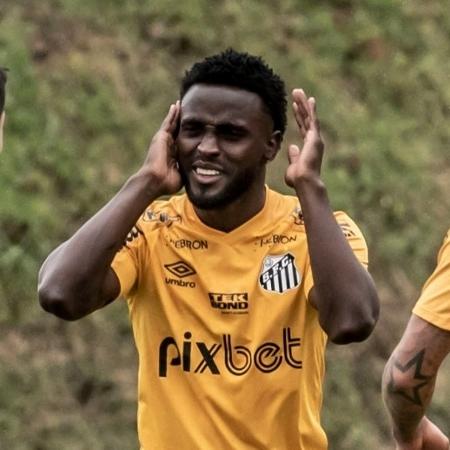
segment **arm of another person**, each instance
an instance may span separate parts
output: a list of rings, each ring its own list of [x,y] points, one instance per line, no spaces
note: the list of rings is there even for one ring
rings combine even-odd
[[[426,410],[432,398],[437,374],[442,361],[450,351],[450,332],[439,328],[413,314],[399,344],[395,349],[385,367],[382,384],[384,401],[390,415],[397,450],[449,450],[449,441],[442,431],[425,416]]]
[[[332,342],[340,344],[363,340],[369,336],[377,322],[379,311],[379,301],[372,278],[356,257],[336,221],[328,199],[326,187],[320,176],[324,147],[320,132],[319,122],[316,116],[315,98],[307,98],[302,89],[294,89],[293,94],[293,111],[304,144],[301,150],[294,144],[289,147],[289,166],[285,176],[287,184],[294,188],[301,202],[307,236],[308,245],[314,282],[314,286],[309,294],[310,301],[318,310],[320,324]]]
[[[179,101],[170,108],[159,130],[153,138],[144,164],[137,173],[130,177],[119,192],[69,239],[53,251],[44,262],[39,273],[38,286],[39,301],[45,310],[67,320],[76,320],[113,301],[120,294],[120,283],[115,273],[111,268],[111,262],[137,220],[149,204],[161,195],[174,193],[181,188],[181,178],[178,172],[174,152],[174,142],[173,135],[176,129],[180,108]]]

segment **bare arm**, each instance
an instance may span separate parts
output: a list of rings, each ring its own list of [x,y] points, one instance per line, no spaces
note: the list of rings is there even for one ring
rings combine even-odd
[[[384,400],[392,421],[393,432],[397,450],[449,450],[449,442],[443,433],[425,416],[426,410],[432,398],[438,369],[446,356],[450,351],[450,332],[438,328],[413,314],[400,342],[392,354],[385,367],[382,384]]]
[[[160,128],[151,142],[147,157],[141,169],[129,179],[115,197],[78,230],[72,237],[57,248],[50,254],[42,266],[39,274],[38,287],[39,300],[44,309],[66,320],[74,320],[84,316],[114,300],[119,295],[120,287],[117,277],[110,266],[115,254],[119,250],[132,227],[148,205],[159,196],[176,192],[181,186],[181,179],[177,169],[176,162],[173,152],[173,138],[179,115],[180,106],[177,101],[170,109]]]
[[[303,143],[302,150],[292,144],[289,149],[290,164],[286,173],[286,182],[295,189],[302,206],[314,281],[314,286],[310,294],[310,300],[318,310],[320,324],[332,342],[340,344],[363,340],[369,336],[375,325],[379,312],[379,301],[372,278],[357,259],[336,222],[333,212],[330,206],[325,185],[320,176],[324,146],[320,133],[319,122],[316,116],[315,98],[307,98],[302,89],[294,89],[293,94],[293,109]]]

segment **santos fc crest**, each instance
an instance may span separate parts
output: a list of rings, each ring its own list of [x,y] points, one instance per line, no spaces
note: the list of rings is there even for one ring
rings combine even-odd
[[[287,290],[296,288],[300,284],[301,278],[295,265],[295,258],[292,254],[288,253],[287,254],[274,256],[272,255],[266,256],[263,262],[259,279],[260,286],[268,291],[282,293]]]

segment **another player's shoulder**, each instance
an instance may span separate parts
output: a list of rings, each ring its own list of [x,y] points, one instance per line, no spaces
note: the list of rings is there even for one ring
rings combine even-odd
[[[448,261],[450,260],[450,230],[448,230],[446,235],[445,236],[439,251],[438,258],[439,262],[440,261],[444,258]]]
[[[444,238],[443,245],[450,245],[450,228],[447,232],[447,233]]]

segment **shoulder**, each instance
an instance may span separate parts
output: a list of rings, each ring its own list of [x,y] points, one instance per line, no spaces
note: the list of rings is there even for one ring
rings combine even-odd
[[[340,227],[342,231],[347,238],[354,237],[359,237],[363,238],[363,234],[360,229],[356,223],[346,212],[342,211],[335,211],[334,214],[336,221]]]
[[[299,200],[297,196],[284,194],[278,192],[268,188],[267,191],[267,199],[271,214],[275,220],[280,220],[287,217],[296,216],[301,217],[301,208]]]
[[[148,231],[159,228],[162,226],[170,226],[175,223],[181,221],[187,196],[183,194],[164,199],[155,201],[150,204],[145,210],[138,221],[137,226],[141,227],[141,229]]]
[[[439,259],[443,258],[441,257],[446,257],[450,258],[450,230],[448,230],[446,235],[444,238],[443,242],[439,251]]]

